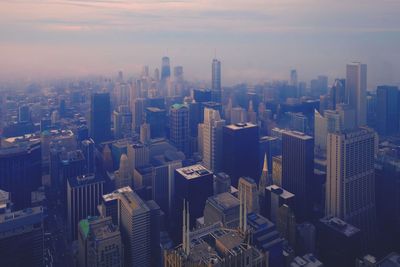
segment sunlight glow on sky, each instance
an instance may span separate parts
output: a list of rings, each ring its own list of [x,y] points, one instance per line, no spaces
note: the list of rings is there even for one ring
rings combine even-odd
[[[113,0],[1,0],[0,5],[0,79],[44,77],[61,77],[75,75],[101,74],[114,75],[120,68],[128,75],[136,74],[145,63],[152,69],[160,66],[162,55],[170,55],[172,65],[183,65],[187,79],[209,80],[211,62],[215,50],[223,65],[223,84],[227,85],[243,81],[256,82],[275,79],[288,79],[290,68],[297,68],[300,80],[308,81],[321,73],[331,78],[344,76],[345,64],[351,61],[361,61],[368,64],[368,82],[371,89],[379,83],[398,84],[400,80],[400,1],[396,0],[187,0],[137,0],[133,1]]]

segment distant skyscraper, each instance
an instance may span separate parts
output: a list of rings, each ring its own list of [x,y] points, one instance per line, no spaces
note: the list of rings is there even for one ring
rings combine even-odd
[[[164,81],[170,78],[171,74],[170,65],[170,61],[169,57],[164,57],[162,58],[161,73],[161,80]]]
[[[180,83],[178,82],[182,82],[184,78],[183,73],[183,67],[181,66],[178,66],[174,67],[174,81]]]
[[[292,193],[296,196],[294,211],[298,220],[303,221],[309,217],[311,209],[311,190],[312,180],[314,173],[314,140],[312,137],[299,132],[289,131],[284,131],[282,137],[282,187]]]
[[[125,262],[124,266],[137,266],[150,267],[151,259],[151,210],[141,198],[129,187],[123,187],[109,194],[103,196],[103,203],[100,209],[103,216],[112,216],[114,224],[119,225],[124,246],[124,254]]]
[[[131,134],[132,130],[132,114],[129,109],[129,105],[123,105],[118,107],[118,110],[113,111],[114,123],[114,137],[117,139],[124,138],[122,137],[127,136]]]
[[[329,99],[330,103],[329,105],[329,109],[335,110],[337,104],[346,103],[345,88],[345,79],[335,79],[335,81],[329,91]]]
[[[221,119],[218,111],[216,110],[205,108],[204,111],[204,123],[199,126],[202,131],[202,144],[198,145],[203,147],[201,150],[203,154],[203,163],[206,168],[216,172],[220,171],[222,167],[222,161],[221,163],[222,155],[222,131],[225,121]]]
[[[146,122],[149,124],[151,137],[152,139],[165,137],[166,119],[166,111],[165,109],[161,109],[157,107],[148,107],[145,109],[146,117]]]
[[[232,185],[236,187],[238,184],[239,178],[248,176],[255,180],[256,184],[258,182],[260,174],[259,169],[259,145],[258,126],[250,123],[246,124],[242,123],[241,123],[224,126],[223,131],[223,148],[222,157],[223,171],[227,173],[231,177]]]
[[[99,267],[103,266],[118,267],[124,266],[123,261],[123,248],[121,238],[121,234],[117,226],[112,223],[111,217],[102,218],[96,217],[89,217],[79,222],[78,230],[78,261],[80,267]]]
[[[110,139],[111,137],[111,114],[110,97],[109,93],[95,93],[91,95],[90,114],[90,136],[92,137],[96,144],[99,144]]]
[[[177,149],[183,152],[187,155],[189,154],[189,110],[187,106],[182,104],[173,104],[170,109],[170,141],[175,145]]]
[[[140,126],[144,121],[145,100],[144,98],[137,98],[138,99],[135,99],[133,103],[131,103],[132,124],[132,130],[134,131],[139,132],[140,128]]]
[[[18,112],[18,121],[23,123],[24,122],[30,122],[31,120],[31,114],[30,107],[27,105],[23,105],[19,107]]]
[[[400,117],[399,110],[400,112],[399,105],[399,91],[397,86],[378,86],[377,91],[377,131],[382,135],[387,135],[394,134],[398,133],[399,129],[399,121]]]
[[[104,179],[91,175],[87,176],[83,175],[84,176],[73,177],[69,177],[67,185],[67,210],[68,226],[71,234],[72,240],[77,239],[78,229],[78,222],[83,219],[89,216],[93,216],[97,215],[97,207],[101,202],[101,197],[103,194]]]
[[[297,87],[298,83],[298,79],[297,72],[294,68],[292,71],[291,69],[290,78],[290,85],[293,86]]]
[[[340,133],[328,133],[327,169],[326,196],[326,214],[338,217],[345,221],[354,225],[361,229],[366,240],[371,240],[373,237],[376,217],[375,210],[375,177],[374,162],[375,140],[375,133],[371,130],[362,128]]]
[[[95,171],[95,145],[93,140],[91,139],[86,139],[88,140],[83,140],[81,144],[83,154],[85,158],[85,171],[87,174],[96,172]]]
[[[366,103],[367,77],[367,65],[359,63],[352,63],[347,65],[346,72],[346,95],[348,99],[348,102],[353,109],[354,107],[356,114],[356,126],[365,126],[367,122],[367,107]]]
[[[221,88],[221,63],[219,60],[215,59],[213,59],[212,64],[212,101],[220,103],[221,101],[221,97],[222,93]]]

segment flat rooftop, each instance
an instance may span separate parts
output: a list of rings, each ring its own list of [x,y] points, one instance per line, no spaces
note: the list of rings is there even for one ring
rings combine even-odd
[[[336,217],[330,216],[329,216],[321,219],[320,218],[320,222],[332,229],[343,234],[348,237],[349,237],[359,232],[361,230],[352,225],[347,223],[344,221]]]
[[[291,198],[295,196],[294,194],[276,185],[270,185],[272,186],[268,186],[266,189],[274,193],[275,194],[280,195],[282,198],[287,199]]]
[[[240,204],[239,200],[230,193],[226,192],[212,196],[208,198],[208,201],[214,205],[225,210],[225,209],[229,209],[240,205]]]
[[[250,128],[257,127],[257,125],[247,122],[248,123],[239,123],[227,125],[225,127],[229,129],[236,130],[245,129]]]
[[[197,165],[192,165],[190,166],[177,169],[176,170],[177,172],[187,179],[193,179],[212,174],[212,172],[207,169],[202,165],[200,164],[195,164]]]
[[[286,135],[287,135],[298,138],[304,140],[309,140],[313,139],[313,137],[305,134],[306,133],[304,133],[297,131],[284,130],[282,133]]]

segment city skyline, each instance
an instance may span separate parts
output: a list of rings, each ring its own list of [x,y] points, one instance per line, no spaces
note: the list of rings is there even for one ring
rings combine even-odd
[[[210,81],[209,65],[215,55],[222,63],[222,86],[244,82],[255,83],[279,79],[289,80],[290,69],[297,69],[299,81],[308,81],[321,74],[327,75],[331,84],[334,78],[346,77],[344,67],[347,62],[359,61],[369,65],[368,90],[375,89],[376,85],[384,83],[396,84],[400,82],[396,75],[400,69],[400,56],[396,49],[399,39],[399,19],[395,12],[400,6],[396,1],[377,2],[372,0],[343,2],[333,1],[318,2],[314,0],[292,1],[235,1],[213,3],[212,1],[91,1],[5,1],[0,4],[0,49],[5,52],[0,55],[0,66],[3,70],[0,76],[0,81],[22,78],[28,80],[99,75],[111,76],[120,69],[129,75],[138,74],[143,65],[160,68],[162,56],[170,56],[172,66],[184,65],[187,80]]]

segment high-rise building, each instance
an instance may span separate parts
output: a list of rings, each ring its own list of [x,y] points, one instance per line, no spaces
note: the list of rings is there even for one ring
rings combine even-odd
[[[289,244],[293,247],[295,247],[296,243],[296,219],[295,215],[293,211],[288,205],[284,204],[278,208],[277,219],[276,223],[278,231],[279,231],[286,240],[288,240]]]
[[[157,107],[147,107],[145,111],[146,113],[146,121],[150,126],[150,134],[152,139],[157,138],[161,138],[165,136],[166,120],[166,113],[165,109],[161,109]]]
[[[181,218],[182,218],[183,204],[184,200],[188,203],[190,211],[190,227],[193,227],[197,218],[202,217],[207,198],[213,195],[213,173],[206,169],[203,165],[199,164],[181,168],[175,170],[175,202],[177,213],[177,218]],[[176,221],[181,222],[179,219]]]
[[[87,140],[83,140],[81,144],[82,151],[85,159],[85,171],[87,174],[91,173],[95,173],[95,145],[93,139],[85,139]]]
[[[295,206],[294,211],[298,220],[301,221],[305,220],[309,217],[311,209],[311,192],[312,180],[314,173],[314,140],[312,137],[299,132],[291,131],[284,131],[282,137],[282,187],[295,195]]]
[[[291,69],[290,78],[290,85],[293,86],[297,87],[298,85],[298,79],[297,72],[294,68],[292,71]]]
[[[246,203],[247,212],[250,213],[259,213],[260,211],[259,204],[259,200],[258,189],[257,185],[253,179],[249,177],[241,177],[239,180],[238,184],[239,196],[239,200],[241,200]]]
[[[111,217],[100,218],[98,217],[89,217],[80,221],[78,227],[78,261],[80,267],[99,267],[103,266],[118,267],[124,266],[123,261],[123,247],[121,239],[121,234],[117,226],[112,223]]]
[[[217,173],[214,177],[214,195],[226,192],[231,192],[231,180],[229,175],[223,172],[219,172],[221,173]]]
[[[108,140],[111,138],[111,110],[110,97],[109,93],[95,93],[91,95],[90,110],[90,135],[97,145]]]
[[[77,229],[79,221],[89,216],[93,216],[97,215],[97,207],[101,202],[101,197],[103,194],[104,180],[101,178],[92,174],[87,176],[85,175],[74,177],[69,177],[67,185],[67,213],[68,225],[71,235],[72,240],[77,239],[78,229]]]
[[[18,108],[18,120],[20,123],[24,123],[32,121],[31,120],[31,111],[29,106],[27,105],[23,105]]]
[[[231,177],[232,185],[236,187],[240,177],[251,177],[257,184],[260,175],[259,168],[259,145],[258,141],[259,139],[258,126],[250,123],[238,123],[224,126],[223,131],[223,146],[222,165],[223,171],[227,173]]]
[[[170,61],[169,57],[166,57],[166,56],[162,58],[161,73],[161,80],[164,81],[170,78],[171,74],[170,65]]]
[[[198,145],[202,147],[203,163],[206,168],[215,172],[219,172],[222,167],[222,132],[225,121],[221,119],[219,112],[216,110],[206,108],[204,111],[204,123],[199,126],[202,132],[202,143]]]
[[[34,207],[12,212],[7,212],[0,214],[0,250],[1,266],[28,266],[39,267],[44,266],[44,219],[45,215],[42,207]]]
[[[170,140],[175,147],[179,150],[183,152],[187,155],[189,154],[189,110],[187,106],[182,104],[173,104],[170,109]]]
[[[8,147],[4,146],[0,147],[0,188],[9,192],[15,209],[22,209],[30,206],[31,202],[31,192],[36,190],[41,185],[42,169],[42,152],[40,142],[34,141],[36,142],[24,142]]]
[[[130,170],[129,162],[128,158],[126,154],[122,154],[121,158],[120,159],[120,164],[119,168],[115,173],[115,187],[116,189],[128,186],[132,186],[132,174]]]
[[[213,59],[212,64],[212,85],[211,87],[212,101],[220,103],[221,101],[221,94],[222,96],[221,87],[221,63],[219,60],[215,59]]]
[[[265,188],[266,210],[266,215],[272,222],[276,223],[278,219],[278,212],[279,208],[283,205],[287,205],[289,207],[294,208],[295,202],[295,195],[288,191],[287,191],[280,187],[276,185],[271,185]]]
[[[118,110],[113,111],[114,125],[114,138],[119,139],[130,135],[132,130],[132,115],[129,109],[129,105],[123,105],[118,107]]]
[[[355,63],[347,64],[346,71],[346,96],[351,107],[355,109],[356,117],[356,126],[365,126],[367,122],[366,89],[367,91],[367,65],[357,62]]]
[[[133,144],[129,144],[127,148],[127,152],[128,160],[130,168],[130,172],[133,174],[135,169],[149,164],[149,147],[146,145],[139,142]]]
[[[326,194],[326,214],[337,217],[361,229],[363,233],[365,242],[373,240],[376,219],[375,208],[375,177],[374,162],[375,140],[375,133],[371,130],[367,128],[360,128],[349,131],[328,134],[327,169]]]
[[[223,225],[228,228],[237,228],[239,225],[239,215],[240,217],[239,204],[240,204],[239,200],[230,193],[226,192],[220,194],[214,195],[208,198],[204,210],[204,225],[206,226],[211,225],[217,222],[222,222]]]
[[[377,91],[377,126],[376,128],[379,134],[384,135],[396,134],[399,130],[400,115],[399,104],[399,91],[397,86],[378,86]]]
[[[144,121],[145,100],[144,98],[143,98],[138,98],[131,102],[130,109],[131,107],[132,121],[132,130],[138,132],[139,132],[140,128],[140,126]]]
[[[272,171],[273,169],[272,176],[273,184],[277,185],[278,186],[282,186],[282,156],[276,156],[272,158]]]
[[[329,105],[329,109],[334,110],[336,109],[336,105],[339,104],[346,103],[345,88],[345,79],[335,79],[335,81],[329,91],[329,99],[330,103]]]
[[[175,66],[174,69],[174,81],[178,83],[183,82],[184,78],[183,73],[184,75],[183,71],[183,67],[181,66]]]
[[[109,194],[103,196],[103,203],[100,208],[102,216],[111,216],[114,224],[116,224],[120,228],[124,249],[125,266],[136,266],[151,267],[151,210],[143,200],[129,187],[123,187]]]

